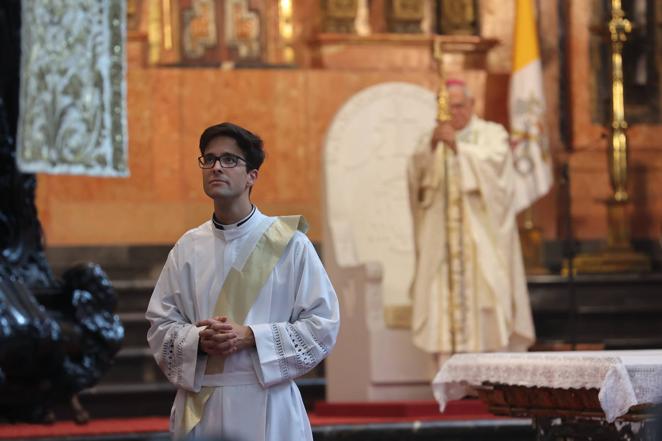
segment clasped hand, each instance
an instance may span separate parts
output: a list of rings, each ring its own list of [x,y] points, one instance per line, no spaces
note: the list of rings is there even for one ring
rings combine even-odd
[[[446,147],[452,149],[450,150],[456,151],[456,144],[455,137],[456,131],[449,122],[438,122],[434,130],[431,141],[431,146],[432,150],[435,150],[439,142],[443,142]]]
[[[224,316],[218,316],[213,318],[200,321],[196,323],[196,326],[205,326],[205,329],[201,330],[199,334],[199,345],[202,350],[210,355],[225,356],[254,345],[254,336],[251,328],[247,326],[243,326],[236,323]]]

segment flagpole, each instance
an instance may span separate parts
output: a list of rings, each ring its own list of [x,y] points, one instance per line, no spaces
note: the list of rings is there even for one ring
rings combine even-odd
[[[545,105],[542,70],[536,22],[535,6],[533,0],[516,0],[512,72],[509,95],[509,107],[511,142],[513,146],[513,161],[516,172],[513,204],[516,211],[521,212],[519,233],[526,273],[530,275],[549,273],[543,264],[542,230],[535,225],[533,203],[546,194],[552,186],[551,159],[547,147],[544,118]]]

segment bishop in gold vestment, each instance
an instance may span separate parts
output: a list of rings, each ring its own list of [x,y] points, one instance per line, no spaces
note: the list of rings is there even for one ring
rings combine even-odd
[[[411,290],[413,308],[412,325],[414,344],[426,352],[443,355],[452,353],[509,350],[524,350],[534,342],[534,332],[513,202],[514,172],[507,132],[501,125],[483,120],[473,115],[473,99],[464,85],[455,83],[448,88],[451,120],[438,125],[433,134],[427,136],[412,157],[408,167],[409,192],[414,225],[416,257],[416,268]]]

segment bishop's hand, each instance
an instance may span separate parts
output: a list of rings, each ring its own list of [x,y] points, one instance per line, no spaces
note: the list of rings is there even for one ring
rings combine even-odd
[[[455,152],[457,148],[455,138],[456,132],[449,122],[445,121],[439,121],[436,126],[433,132],[431,140],[431,149],[434,151],[439,143],[442,142],[448,148]]]

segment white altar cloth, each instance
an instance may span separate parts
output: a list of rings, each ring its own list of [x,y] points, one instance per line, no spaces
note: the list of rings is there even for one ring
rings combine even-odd
[[[433,391],[442,412],[448,401],[461,398],[472,393],[472,386],[479,386],[484,383],[567,389],[598,389],[600,404],[608,422],[612,422],[618,417],[627,413],[632,406],[642,404],[662,403],[662,350],[643,350],[641,351],[599,351],[508,353],[468,353],[455,355],[448,360],[437,374],[432,383]]]

